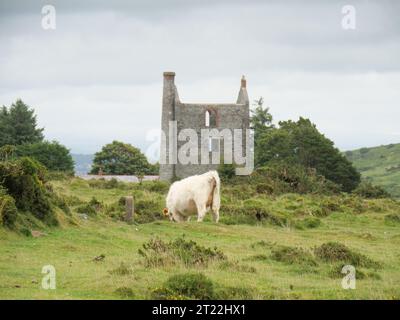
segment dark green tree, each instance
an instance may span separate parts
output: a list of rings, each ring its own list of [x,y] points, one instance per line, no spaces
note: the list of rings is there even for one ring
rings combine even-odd
[[[74,163],[69,150],[67,148],[56,141],[48,142],[50,141],[44,141],[31,144],[25,144],[18,146],[16,151],[16,155],[20,157],[25,156],[33,158],[38,161],[45,166],[48,170],[55,171],[61,171],[71,173],[74,171]]]
[[[256,132],[260,132],[260,133],[269,129],[274,128],[274,126],[272,123],[273,118],[270,112],[268,107],[266,108],[263,107],[264,101],[263,97],[258,98],[260,99],[254,101],[253,105],[253,109],[251,111],[251,128]]]
[[[150,164],[144,154],[138,149],[129,144],[127,144],[117,141],[113,141],[112,143],[104,146],[101,151],[95,154],[91,171],[92,174],[98,174],[101,170],[104,174],[123,175],[132,175],[153,174],[153,170],[154,166]]]
[[[43,139],[43,128],[38,128],[36,116],[33,109],[26,105],[23,101],[19,99],[8,108],[3,106],[0,112],[0,146],[7,145],[18,145],[26,143],[32,143],[41,142]]]
[[[254,133],[255,158],[255,163],[261,163],[258,159],[262,157],[262,151],[260,147],[260,141],[263,136],[267,134],[274,129],[274,125],[272,123],[273,118],[270,112],[268,107],[266,108],[263,107],[264,101],[263,97],[261,97],[257,100],[254,100],[253,104],[253,108],[251,109],[250,126]]]
[[[282,161],[286,163],[300,164],[307,168],[314,168],[321,175],[341,186],[343,190],[349,192],[356,188],[360,182],[360,175],[350,162],[346,158],[334,145],[334,143],[319,132],[315,125],[308,119],[301,118],[296,122],[290,121],[284,121],[279,123],[279,128],[262,133],[257,144],[256,159],[256,165],[260,166],[275,161]]]

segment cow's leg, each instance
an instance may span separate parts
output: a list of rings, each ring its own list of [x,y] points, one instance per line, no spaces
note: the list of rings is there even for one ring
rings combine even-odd
[[[219,210],[212,210],[212,213],[214,222],[218,223],[219,219]]]
[[[198,217],[197,221],[200,222],[202,222],[206,214],[206,206],[204,205],[200,205],[196,204],[197,208]]]

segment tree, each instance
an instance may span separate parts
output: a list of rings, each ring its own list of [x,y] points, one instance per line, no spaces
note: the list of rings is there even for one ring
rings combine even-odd
[[[264,101],[263,97],[261,97],[257,100],[256,101],[255,99],[253,104],[254,108],[255,109],[251,110],[252,115],[250,120],[251,122],[251,128],[257,132],[267,130],[275,127],[272,123],[273,118],[270,112],[268,107],[266,108],[263,107]]]
[[[129,144],[127,144],[117,141],[113,141],[112,143],[104,146],[101,151],[96,153],[93,162],[91,173],[96,175],[101,169],[104,174],[123,175],[130,175],[153,174],[153,167],[147,160],[144,154],[138,149]]]
[[[307,168],[314,168],[321,175],[341,186],[343,190],[349,192],[356,188],[360,182],[360,175],[349,160],[348,161],[334,145],[334,143],[319,132],[314,124],[308,119],[301,118],[296,122],[290,121],[284,121],[279,123],[279,128],[262,133],[257,144],[258,152],[256,149],[256,165],[260,166],[275,161],[283,161],[286,163],[300,164]]]
[[[25,144],[18,146],[16,152],[17,156],[21,157],[25,156],[33,158],[38,161],[45,166],[48,170],[55,171],[61,171],[71,173],[74,171],[74,163],[69,150],[67,148],[56,141],[48,142],[50,141],[44,141],[31,144]]]
[[[26,105],[23,101],[19,99],[8,108],[3,106],[0,112],[0,129],[1,133],[0,138],[0,146],[7,145],[20,145],[26,143],[35,143],[43,141],[43,128],[37,128],[37,123],[36,116],[33,109]]]
[[[263,97],[261,97],[257,100],[254,100],[253,107],[255,107],[251,110],[250,125],[252,130],[254,130],[254,136],[255,158],[255,163],[258,163],[257,159],[262,157],[262,150],[259,145],[260,143],[260,139],[266,134],[270,131],[274,129],[274,125],[272,123],[273,118],[270,112],[268,107],[266,108],[263,107],[264,101]]]

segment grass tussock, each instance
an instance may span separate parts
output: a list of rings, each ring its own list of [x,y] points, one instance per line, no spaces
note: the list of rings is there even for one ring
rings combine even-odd
[[[227,270],[239,272],[248,273],[257,273],[257,269],[255,267],[247,265],[248,264],[241,264],[237,261],[230,261],[226,260],[222,262],[221,262],[218,267],[221,270]]]
[[[131,267],[127,265],[123,262],[121,262],[121,264],[116,268],[108,272],[112,275],[123,276],[134,274],[133,273],[133,271]]]
[[[162,287],[152,290],[151,295],[151,299],[170,300],[193,299],[206,300],[215,299],[214,287],[214,283],[202,273],[186,273],[184,274],[180,274],[169,277]]]
[[[392,225],[396,225],[400,224],[400,214],[392,213],[394,214],[389,214],[384,216],[386,217],[384,219],[386,223]]]
[[[150,296],[153,299],[168,300],[185,300],[189,299],[208,300],[222,300],[231,299],[235,300],[248,299],[253,299],[255,295],[254,290],[242,286],[238,287],[226,286],[220,286],[202,273],[185,273],[172,276],[167,279],[161,287],[152,290]]]
[[[227,258],[223,252],[216,247],[210,248],[202,246],[191,240],[185,240],[182,236],[172,241],[166,242],[159,238],[154,238],[143,244],[142,249],[139,249],[138,253],[144,258],[144,264],[149,267],[156,267],[179,264],[179,263],[189,267],[197,266],[206,267],[210,262],[226,260]]]
[[[120,287],[116,289],[115,292],[120,298],[134,298],[134,293],[132,289],[128,287]]]
[[[295,226],[295,228],[302,230],[307,229],[311,229],[318,228],[322,223],[320,219],[315,217],[306,217],[306,218],[296,221]]]
[[[382,267],[380,263],[371,259],[368,257],[362,254],[352,250],[340,243],[336,242],[328,242],[314,249],[315,255],[320,259],[325,262],[343,262],[355,266],[371,268],[377,268]]]
[[[304,249],[300,248],[293,247],[287,246],[279,246],[272,249],[271,258],[276,261],[283,262],[283,263],[292,265],[294,264],[306,266],[316,266],[317,264],[312,254]]]
[[[382,280],[381,276],[377,272],[373,271],[366,271],[359,268],[356,268],[355,273],[355,278],[358,280],[369,279],[378,280]],[[329,269],[328,274],[329,277],[335,279],[340,279],[344,277],[347,273],[342,271],[345,264],[341,263],[333,266]]]

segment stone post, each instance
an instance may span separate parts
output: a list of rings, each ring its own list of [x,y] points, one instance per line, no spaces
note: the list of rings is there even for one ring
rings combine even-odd
[[[125,219],[127,222],[131,222],[133,219],[134,208],[134,204],[133,197],[131,196],[126,196],[125,199],[125,209],[126,213],[125,215]]]

